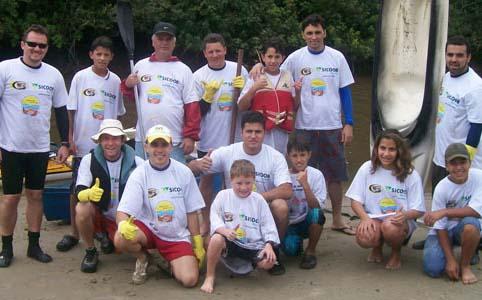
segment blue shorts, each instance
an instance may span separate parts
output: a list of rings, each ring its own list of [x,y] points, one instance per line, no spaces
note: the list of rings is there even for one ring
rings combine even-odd
[[[309,229],[310,225],[314,224],[318,224],[323,226],[325,222],[325,217],[322,209],[318,208],[313,208],[315,209],[310,209],[305,219],[298,223],[289,225],[285,236],[282,243],[282,249],[284,253],[288,256],[297,256],[301,254],[303,250],[303,239],[309,238]]]
[[[425,242],[423,257],[423,268],[425,273],[432,277],[440,277],[445,270],[446,260],[445,254],[439,242],[438,235],[429,235]],[[454,245],[461,245],[461,236],[465,225],[471,225],[475,227],[480,233],[481,229],[480,223],[478,218],[472,217],[463,217],[460,221],[456,226],[448,231],[449,241]]]
[[[334,182],[348,181],[348,175],[346,161],[344,151],[344,147],[341,140],[342,129],[328,130],[308,130],[296,129],[295,134],[295,139],[300,142],[306,143],[311,145],[311,157],[309,163],[309,165],[321,171],[326,179],[327,183]]]

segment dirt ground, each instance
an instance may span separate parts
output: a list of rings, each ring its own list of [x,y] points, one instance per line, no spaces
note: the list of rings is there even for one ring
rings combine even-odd
[[[353,237],[329,230],[331,215],[327,213],[327,225],[317,249],[318,265],[314,270],[302,270],[298,268],[298,258],[284,258],[287,269],[286,275],[272,277],[264,272],[256,271],[246,277],[233,277],[220,265],[215,292],[212,296],[206,295],[199,291],[200,283],[196,288],[185,289],[153,265],[149,270],[150,278],[144,285],[136,286],[131,283],[131,276],[136,261],[128,255],[121,254],[101,255],[98,272],[94,274],[85,274],[80,271],[80,263],[84,253],[83,244],[66,253],[57,252],[54,245],[69,231],[69,227],[55,222],[44,221],[41,242],[44,249],[55,258],[50,264],[42,264],[26,257],[27,232],[25,230],[24,213],[25,199],[22,199],[14,240],[15,259],[9,268],[0,270],[0,299],[5,300],[21,299],[26,300],[69,299],[113,300],[130,299],[182,299],[268,299],[272,297],[279,299],[402,299],[479,299],[482,295],[482,281],[470,286],[465,286],[459,282],[451,282],[446,278],[432,279],[424,275],[421,268],[422,252],[413,250],[409,247],[403,249],[403,265],[400,271],[387,271],[382,264],[371,264],[366,262],[368,251],[357,247]],[[424,237],[427,229],[421,228],[414,233],[411,243]],[[481,264],[473,267],[476,275],[482,279]],[[351,213],[348,203],[344,203],[344,211]]]

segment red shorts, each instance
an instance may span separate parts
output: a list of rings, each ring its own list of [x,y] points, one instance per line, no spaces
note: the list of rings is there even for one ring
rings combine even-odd
[[[94,232],[98,233],[103,232],[107,232],[108,236],[111,241],[114,241],[114,237],[117,230],[117,225],[115,221],[108,218],[103,215],[101,211],[98,207],[95,207],[96,213],[95,212],[94,223]]]
[[[192,249],[192,245],[188,242],[183,241],[179,242],[164,241],[160,239],[146,226],[141,222],[135,219],[134,222],[138,227],[145,235],[147,239],[147,249],[157,249],[162,256],[169,262],[180,257],[185,256],[194,256],[194,253]]]

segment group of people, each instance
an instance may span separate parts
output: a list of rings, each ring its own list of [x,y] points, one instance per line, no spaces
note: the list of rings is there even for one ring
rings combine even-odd
[[[341,216],[342,182],[348,179],[344,148],[353,138],[353,113],[350,85],[355,82],[343,53],[325,45],[326,27],[320,15],[309,15],[302,23],[301,30],[306,46],[287,56],[280,40],[272,38],[266,40],[258,63],[249,74],[243,67],[238,75],[236,63],[226,60],[227,47],[221,34],[208,34],[203,41],[203,51],[207,64],[194,73],[173,54],[176,42],[176,26],[166,22],[156,23],[151,37],[154,53],[136,64],[132,73],[123,81],[107,68],[114,55],[111,39],[103,36],[93,40],[89,53],[93,65],[75,74],[68,94],[60,71],[42,61],[48,49],[48,34],[44,26],[34,25],[26,30],[21,42],[22,57],[0,62],[0,139],[3,191],[0,207],[0,233],[2,237],[0,267],[8,267],[13,261],[13,233],[17,218],[17,209],[24,183],[27,198],[28,256],[46,264],[53,259],[40,248],[39,239],[42,216],[42,197],[49,150],[50,111],[53,105],[61,140],[57,161],[64,162],[70,152],[74,155],[71,194],[71,232],[55,245],[58,251],[69,251],[82,239],[86,248],[80,271],[88,273],[97,271],[99,256],[94,240],[98,236],[102,253],[123,252],[132,254],[136,259],[132,281],[137,284],[145,282],[153,248],[167,261],[173,277],[186,287],[196,286],[200,270],[206,263],[207,271],[201,291],[213,293],[216,265],[220,261],[234,273],[245,274],[257,267],[277,276],[286,272],[279,253],[300,257],[300,268],[311,269],[317,265],[316,249],[326,220],[323,209],[327,194],[331,200],[333,216],[331,229],[357,237],[356,241],[362,248],[372,248],[368,262],[383,262],[382,244],[386,243],[393,249],[385,268],[396,269],[401,267],[401,250],[416,228],[416,219],[423,216],[426,224],[432,228],[425,243],[424,269],[429,276],[438,277],[445,271],[451,279],[471,283],[478,281],[469,266],[477,257],[481,226],[482,200],[479,196],[481,174],[474,158],[482,130],[482,111],[478,100],[482,94],[482,81],[469,66],[471,48],[462,37],[449,39],[446,50],[448,74],[444,79],[440,99],[435,158],[439,183],[434,185],[432,212],[425,213],[423,186],[420,177],[414,169],[407,143],[396,130],[386,130],[377,137],[370,160],[361,166],[346,194],[361,223],[355,228],[347,225]],[[132,98],[138,92],[135,149],[126,144],[128,137],[118,117],[125,113],[123,99]],[[461,262],[456,262],[452,247],[455,242],[462,245]],[[225,190],[212,190],[215,177],[223,179]],[[197,142],[197,158],[188,162],[185,157],[194,151]],[[234,144],[229,134],[232,122],[236,126]],[[199,186],[194,175],[200,175]]]

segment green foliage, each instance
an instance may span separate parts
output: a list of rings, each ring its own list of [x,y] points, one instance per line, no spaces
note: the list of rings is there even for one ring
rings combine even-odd
[[[327,44],[341,50],[353,64],[371,61],[376,33],[376,24],[378,16],[379,1],[371,0],[260,0],[256,1],[208,0],[197,1],[179,0],[132,0],[136,38],[137,42],[146,41],[147,47],[153,25],[161,20],[170,22],[178,26],[177,53],[181,56],[199,60],[202,56],[200,51],[203,37],[209,32],[218,32],[224,35],[227,41],[229,54],[233,57],[237,48],[245,48],[245,62],[252,63],[256,58],[256,50],[264,40],[272,36],[279,36],[285,41],[287,48],[293,50],[304,45],[301,36],[300,21],[310,13],[320,13],[326,20]],[[0,41],[3,46],[17,47],[22,31],[32,23],[45,24],[49,28],[51,44],[55,47],[67,50],[71,62],[76,60],[76,50],[80,44],[88,44],[96,35],[105,34],[119,38],[115,17],[116,11],[116,1],[112,0],[0,0]],[[482,40],[480,35],[482,3],[480,0],[458,0],[450,2],[450,34],[462,34],[468,37],[474,47],[474,56],[482,57]]]
[[[353,60],[365,60],[371,57],[371,49],[373,45],[377,3],[373,1],[364,1],[360,0],[344,1],[329,0],[321,1],[268,0],[258,1],[205,0],[196,2],[183,0],[174,1],[170,0],[161,1],[155,0],[132,0],[136,35],[149,37],[154,24],[161,20],[171,22],[179,27],[177,52],[182,56],[194,53],[200,55],[202,39],[209,32],[219,32],[225,36],[231,55],[238,48],[244,48],[246,60],[251,63],[256,57],[255,49],[259,47],[264,40],[272,36],[279,36],[284,40],[288,49],[295,49],[303,45],[299,23],[309,13],[320,12],[330,21],[328,42],[334,46],[341,49]],[[68,50],[71,61],[76,59],[76,49],[79,43],[89,43],[94,36],[101,34],[118,35],[115,20],[115,1],[87,0],[47,0],[43,1],[25,0],[10,1],[1,0],[0,12],[3,21],[0,27],[0,40],[3,44],[8,43],[13,47],[17,45],[22,31],[32,23],[46,24],[50,32],[50,41],[53,46]]]
[[[458,0],[450,2],[449,21],[449,35],[463,35],[469,40],[472,50],[472,57],[481,61],[482,59],[482,37],[480,33],[480,28],[482,28],[482,1],[478,0]]]

